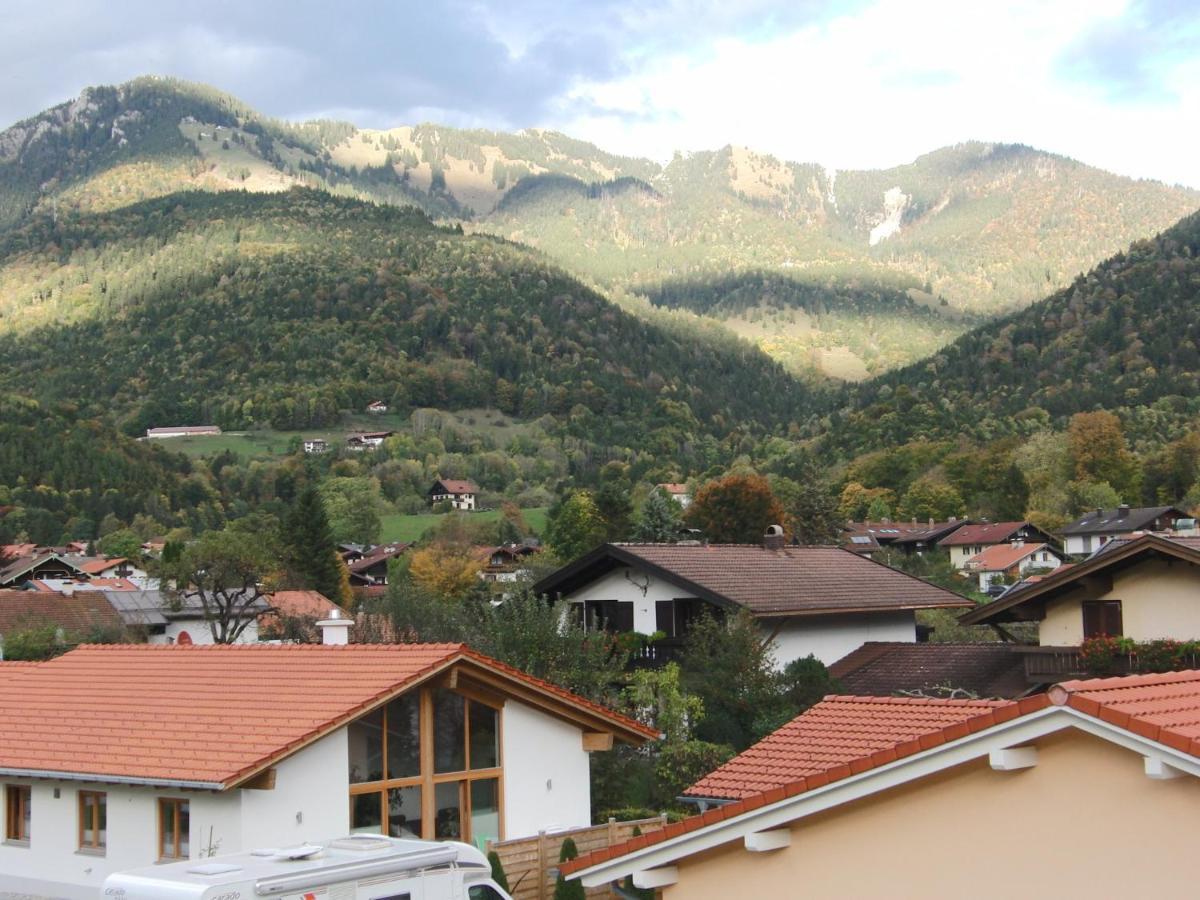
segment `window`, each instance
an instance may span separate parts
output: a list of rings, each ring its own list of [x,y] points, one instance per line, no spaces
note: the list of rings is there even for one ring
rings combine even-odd
[[[1086,601],[1082,604],[1083,626],[1083,633],[1085,639],[1101,636],[1119,637],[1123,635],[1121,600],[1106,600],[1104,601]]]
[[[634,604],[630,601],[604,600],[593,600],[583,602],[585,627],[589,630],[605,630],[612,633],[621,633],[634,631]]]
[[[694,598],[682,598],[668,601],[658,601],[655,606],[656,616],[656,630],[673,639],[682,638],[688,633],[694,621],[704,614],[704,602]]]
[[[190,855],[189,835],[190,827],[189,801],[180,799],[159,799],[159,859],[187,859]]]
[[[9,785],[5,788],[6,800],[6,840],[12,842],[28,843],[30,839],[31,813],[31,786]]]
[[[1091,553],[1093,548],[1092,536],[1084,536],[1082,539],[1082,551],[1085,553]]]
[[[104,852],[106,848],[107,829],[106,816],[106,793],[80,790],[78,794],[79,810],[79,850]]]
[[[475,885],[468,888],[468,896],[469,900],[502,900],[502,895],[495,889],[488,885]]]
[[[486,840],[500,838],[500,711],[487,703],[454,690],[425,688],[410,692],[348,726],[351,825],[353,831],[430,839],[457,839],[481,844]]]

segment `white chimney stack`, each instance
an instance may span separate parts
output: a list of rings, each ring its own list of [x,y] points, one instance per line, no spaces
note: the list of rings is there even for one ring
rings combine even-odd
[[[316,623],[321,630],[323,645],[347,645],[349,641],[349,632],[353,621],[346,618],[340,609],[334,609],[327,619],[321,620]]]

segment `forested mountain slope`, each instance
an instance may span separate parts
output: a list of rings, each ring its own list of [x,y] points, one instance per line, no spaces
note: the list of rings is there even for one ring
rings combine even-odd
[[[807,409],[809,393],[776,363],[739,340],[697,327],[687,333],[636,319],[525,248],[486,236],[471,236],[431,224],[419,211],[374,205],[302,188],[283,193],[197,192],[173,195],[102,214],[35,219],[0,240],[0,388],[77,402],[83,416],[119,421],[129,434],[154,425],[212,423],[224,426],[299,429],[337,424],[340,413],[382,397],[398,407],[494,407],[526,419],[547,416],[586,447],[630,447],[688,457],[704,444],[735,434],[784,430]]]
[[[854,452],[926,438],[972,437],[983,440],[1032,431],[1076,413],[1100,408],[1125,412],[1129,418],[1157,417],[1167,421],[1196,414],[1200,400],[1200,214],[1193,214],[1152,239],[1138,241],[1062,290],[1023,311],[975,329],[929,359],[846,392],[849,409],[831,416],[828,445]]]
[[[970,143],[935,151],[907,165],[879,171],[828,170],[814,164],[785,162],[731,145],[719,151],[677,155],[668,165],[621,156],[554,132],[503,133],[419,125],[374,132],[341,122],[286,123],[270,119],[211,87],[145,77],[118,87],[93,88],[71,101],[0,133],[0,231],[36,213],[61,216],[104,211],[186,189],[274,192],[301,185],[398,206],[415,204],[436,218],[535,245],[568,270],[618,297],[632,293],[654,298],[704,293],[709,317],[750,338],[792,368],[860,379],[906,363],[961,334],[976,317],[1017,309],[1059,287],[1131,241],[1155,232],[1200,206],[1200,192],[1117,176],[1022,146]],[[812,296],[820,294],[824,314],[813,316]]]

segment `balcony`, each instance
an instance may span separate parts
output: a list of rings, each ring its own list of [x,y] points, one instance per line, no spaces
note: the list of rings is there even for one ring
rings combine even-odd
[[[1117,676],[1146,671],[1165,671],[1173,666],[1160,667],[1161,660],[1140,659],[1136,652],[1117,656],[1103,673],[1088,671],[1084,666],[1079,646],[1021,646],[1013,646],[1013,651],[1023,656],[1025,677],[1029,684],[1051,683],[1074,679]],[[1200,655],[1190,654],[1183,658],[1182,668],[1200,668]]]
[[[639,669],[654,669],[663,667],[668,663],[679,659],[683,652],[686,641],[682,638],[664,638],[638,648],[634,652],[630,661],[630,668]]]

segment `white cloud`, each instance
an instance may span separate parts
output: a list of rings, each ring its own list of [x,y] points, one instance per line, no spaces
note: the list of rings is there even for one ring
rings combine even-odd
[[[896,166],[937,147],[971,139],[1027,143],[1125,174],[1200,185],[1200,166],[1193,151],[1200,133],[1200,74],[1196,60],[1174,65],[1161,76],[1176,99],[1130,103],[1115,102],[1102,87],[1068,82],[1059,71],[1062,55],[1088,28],[1121,18],[1128,11],[1123,0],[1045,0],[989,5],[940,0],[916,4],[908,0],[883,0],[871,8],[760,41],[730,36],[697,51],[668,55],[617,81],[584,83],[563,100],[555,126],[614,150],[666,158],[676,149],[707,149],[730,143],[744,144],[786,158],[848,168]]]

